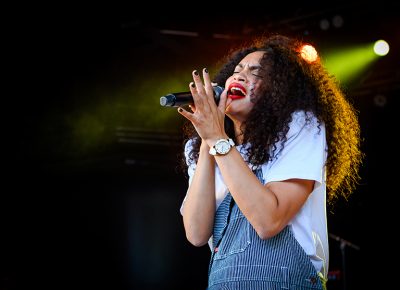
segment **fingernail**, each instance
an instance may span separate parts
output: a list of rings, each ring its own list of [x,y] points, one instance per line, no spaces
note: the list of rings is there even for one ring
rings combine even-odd
[[[207,73],[208,73],[208,72],[207,68],[204,68],[204,72]]]
[[[195,83],[193,82],[191,82],[191,87],[194,88],[195,88]]]
[[[195,69],[194,73],[196,76],[199,75],[198,71],[196,70]]]

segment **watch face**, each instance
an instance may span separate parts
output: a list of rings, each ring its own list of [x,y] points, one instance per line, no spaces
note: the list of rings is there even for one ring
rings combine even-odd
[[[215,148],[218,153],[220,154],[224,154],[228,153],[231,147],[231,146],[227,140],[221,140],[215,144]]]

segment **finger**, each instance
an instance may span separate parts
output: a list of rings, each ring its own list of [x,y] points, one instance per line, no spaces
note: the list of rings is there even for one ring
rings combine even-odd
[[[218,107],[219,110],[224,113],[226,109],[227,105],[227,99],[228,101],[227,95],[227,91],[225,90],[221,93],[219,102]]]
[[[199,96],[197,88],[194,82],[191,82],[189,85],[190,91],[193,97],[194,104],[195,106],[199,106],[203,104],[203,99]]]
[[[209,74],[207,68],[205,68],[204,67],[203,72],[204,85],[206,93],[209,98],[210,99],[214,97],[214,93],[212,85]]]
[[[189,120],[190,121],[192,121],[193,117],[193,114],[187,111],[180,107],[178,109],[178,113],[179,113]]]
[[[204,87],[198,71],[196,70],[194,70],[192,74],[193,78],[197,91],[200,97],[201,96],[205,94],[205,92]]]
[[[192,112],[194,113],[196,110],[196,108],[194,104],[192,105],[188,105]]]
[[[212,112],[213,111],[217,109],[216,101],[215,98],[215,94],[209,74],[207,68],[204,68],[203,71],[203,76],[205,87],[205,88],[207,95],[207,99],[211,107]]]

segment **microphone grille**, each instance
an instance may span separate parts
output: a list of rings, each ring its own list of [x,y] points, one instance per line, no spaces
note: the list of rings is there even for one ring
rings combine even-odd
[[[164,96],[160,98],[160,105],[162,106],[166,106],[168,102],[168,99]]]

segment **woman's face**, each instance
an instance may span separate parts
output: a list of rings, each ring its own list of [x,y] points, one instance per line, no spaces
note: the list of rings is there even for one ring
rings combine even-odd
[[[257,51],[251,53],[244,57],[236,67],[232,76],[228,78],[225,84],[225,88],[227,88],[227,101],[225,113],[233,120],[242,122],[245,121],[254,104],[255,93],[259,87],[262,81],[262,70],[260,63],[261,58],[265,52],[261,51]]]

